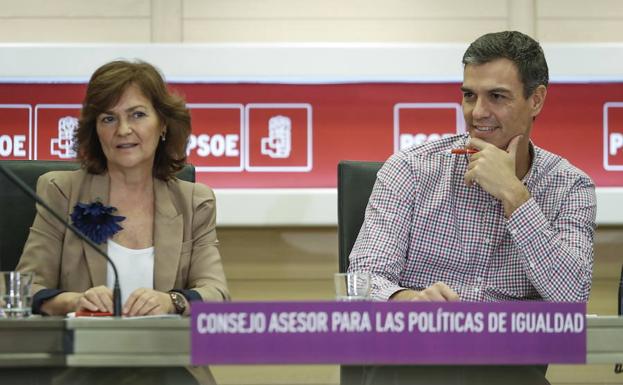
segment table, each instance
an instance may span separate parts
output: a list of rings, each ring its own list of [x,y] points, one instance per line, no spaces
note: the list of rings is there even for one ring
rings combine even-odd
[[[156,319],[70,319],[66,321],[66,329],[72,340],[72,349],[67,352],[67,366],[74,367],[109,366],[159,366],[179,367],[190,365],[190,335],[189,331],[190,319],[186,318],[170,319],[172,318]]]
[[[184,367],[190,364],[189,319],[69,319],[50,317],[35,317],[24,320],[14,320],[0,319],[0,384],[16,384],[27,383],[35,385],[64,384],[107,384],[111,383],[180,384],[193,383],[193,379]]]
[[[9,373],[9,369],[15,374],[38,375],[41,380],[63,368],[142,367],[158,367],[179,368],[190,365],[190,353],[189,319],[67,319],[50,317],[21,320],[0,319],[0,373],[4,374]],[[614,316],[587,317],[587,364],[602,364],[623,362],[623,318]]]
[[[593,317],[589,316],[587,319],[587,364],[601,364],[623,362],[623,317],[615,316],[599,316]]]
[[[50,317],[48,318],[33,318],[25,320],[18,320],[0,319],[0,367],[52,367],[65,366],[65,319]]]

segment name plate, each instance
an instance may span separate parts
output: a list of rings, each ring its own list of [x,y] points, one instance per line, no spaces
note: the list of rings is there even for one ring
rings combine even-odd
[[[193,303],[192,310],[191,359],[193,365],[216,364],[515,364],[586,363],[586,303],[520,302],[492,303],[457,302],[451,303],[419,302],[234,302],[230,303]]]

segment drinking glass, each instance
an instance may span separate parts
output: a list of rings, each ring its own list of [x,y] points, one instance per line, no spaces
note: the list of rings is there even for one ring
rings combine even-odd
[[[357,301],[369,299],[371,284],[371,275],[367,272],[353,272],[349,273],[335,273],[334,278],[336,296],[336,300],[341,301]]]
[[[0,318],[24,318],[30,316],[31,312],[32,297],[31,288],[33,277],[32,273],[23,273],[12,271],[4,271],[0,273]]]

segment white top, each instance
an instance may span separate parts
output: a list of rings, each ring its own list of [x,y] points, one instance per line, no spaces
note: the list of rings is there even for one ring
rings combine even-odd
[[[139,288],[153,288],[154,264],[154,246],[143,249],[131,249],[123,246],[109,239],[108,242],[108,255],[115,264],[119,274],[119,282],[121,291],[122,307],[132,292]],[[107,276],[107,287],[114,288],[114,272],[111,265],[108,263]]]

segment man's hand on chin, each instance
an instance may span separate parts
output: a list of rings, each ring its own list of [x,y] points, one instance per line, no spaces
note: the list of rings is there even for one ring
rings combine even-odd
[[[530,193],[516,175],[516,162],[517,148],[522,136],[519,135],[511,139],[506,151],[500,149],[494,145],[477,138],[471,138],[467,146],[478,150],[478,153],[470,155],[468,169],[464,177],[465,182],[469,187],[475,183],[479,185],[486,191],[503,203],[506,218],[511,216],[513,212],[523,204],[530,199]]]

